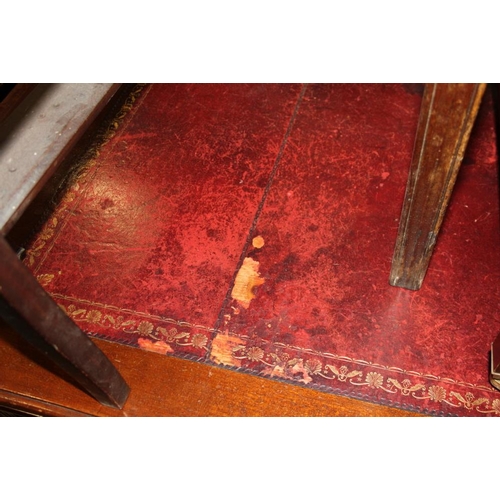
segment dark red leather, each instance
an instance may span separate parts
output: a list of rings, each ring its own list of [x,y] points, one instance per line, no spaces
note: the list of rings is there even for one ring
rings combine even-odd
[[[500,415],[500,394],[488,384],[489,347],[500,328],[500,245],[496,148],[491,97],[487,93],[422,290],[415,292],[389,286],[388,278],[415,134],[421,96],[419,85],[343,85],[205,85],[157,85],[147,86],[115,134],[69,192],[30,249],[26,260],[39,280],[85,331],[108,339],[156,351],[240,368],[258,374],[368,400],[437,414]],[[242,265],[246,274],[238,276],[249,292],[247,303],[232,297],[234,281]]]

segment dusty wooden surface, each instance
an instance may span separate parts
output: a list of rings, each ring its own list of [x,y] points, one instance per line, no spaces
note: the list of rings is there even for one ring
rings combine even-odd
[[[465,151],[473,124],[479,108],[486,84],[427,84],[424,92],[417,133],[393,260],[390,278],[391,285],[416,290],[420,289],[428,267],[436,241]]]
[[[272,416],[421,416],[419,414],[351,399],[211,366],[143,351],[114,343],[96,340],[97,344],[119,370],[132,389],[129,398],[122,411],[102,406],[84,392],[77,388],[33,349],[2,323],[0,327],[0,405],[44,416]]]

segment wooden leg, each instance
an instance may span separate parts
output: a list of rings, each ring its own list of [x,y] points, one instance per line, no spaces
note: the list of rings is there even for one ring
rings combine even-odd
[[[102,404],[113,407],[122,408],[129,394],[129,388],[117,370],[103,353],[76,325],[50,297],[19,259],[4,237],[0,236],[0,314],[30,342],[63,369],[78,383]]]
[[[424,93],[415,144],[390,275],[390,285],[416,290],[421,287],[455,182],[486,84],[427,84]]]

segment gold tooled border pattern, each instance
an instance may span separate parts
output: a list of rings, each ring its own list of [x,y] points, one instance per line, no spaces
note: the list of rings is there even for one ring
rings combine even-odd
[[[500,400],[498,393],[493,388],[454,380],[383,365],[349,357],[311,350],[279,343],[268,343],[253,339],[244,339],[240,337],[242,341],[241,345],[232,345],[232,355],[237,360],[244,361],[246,366],[259,370],[263,374],[313,385],[324,385],[326,381],[334,382],[335,387],[352,391],[361,388],[369,395],[393,399],[397,398],[403,404],[425,403],[424,411],[441,411],[445,408],[466,410],[466,414],[471,413],[500,415]]]

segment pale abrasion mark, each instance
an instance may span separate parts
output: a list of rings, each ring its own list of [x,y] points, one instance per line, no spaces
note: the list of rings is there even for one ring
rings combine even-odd
[[[161,354],[165,354],[173,352],[172,347],[163,341],[157,341],[155,342],[148,339],[139,338],[138,343],[140,348],[148,351],[155,352]]]
[[[212,342],[211,355],[211,360],[218,364],[228,365],[237,367],[241,366],[241,361],[232,356],[234,349],[245,345],[245,343],[238,337],[225,333],[218,333]]]
[[[261,285],[265,282],[265,279],[260,277],[258,270],[260,263],[247,256],[244,260],[237,274],[231,294],[232,299],[236,300],[238,305],[246,309],[249,307],[251,301],[255,296],[253,292],[254,287]],[[212,361],[218,364],[240,367],[242,361],[233,357],[234,350],[239,350],[246,344],[241,338],[229,334],[226,329],[224,332],[216,335],[212,343],[211,352],[210,356]],[[260,248],[264,245],[264,241],[262,237],[255,237],[252,243],[255,248]],[[226,314],[224,318],[224,323],[226,327],[231,318],[231,314]],[[238,308],[231,306],[233,314],[239,314],[240,310]]]
[[[264,239],[261,235],[254,237],[252,241],[252,246],[257,249],[259,249],[263,247],[265,243]]]
[[[237,274],[232,292],[231,293],[231,297],[239,303],[243,308],[248,309],[251,301],[255,296],[253,288],[262,285],[265,281],[265,279],[260,277],[258,270],[259,268],[259,262],[254,260],[250,257],[246,257],[244,260],[242,265]]]

